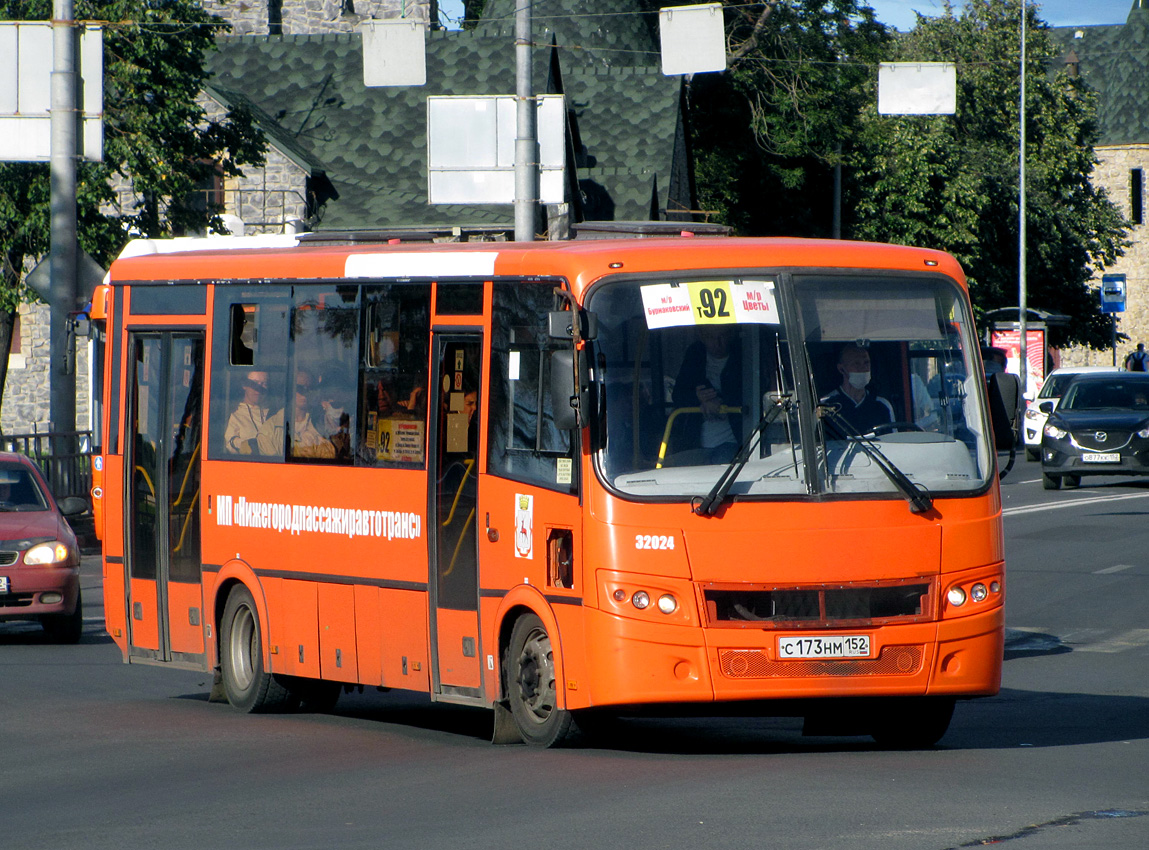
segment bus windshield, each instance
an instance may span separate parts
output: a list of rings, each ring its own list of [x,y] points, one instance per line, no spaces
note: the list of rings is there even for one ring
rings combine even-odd
[[[992,468],[973,326],[966,301],[956,283],[944,277],[860,270],[853,273],[759,273],[703,279],[675,278],[614,280],[601,284],[587,305],[598,317],[594,372],[601,406],[597,468],[606,485],[621,494],[641,498],[693,499],[708,494],[730,467],[738,471],[727,493],[733,498],[814,496],[824,494],[906,495],[907,483],[928,495],[973,491],[986,485]]]

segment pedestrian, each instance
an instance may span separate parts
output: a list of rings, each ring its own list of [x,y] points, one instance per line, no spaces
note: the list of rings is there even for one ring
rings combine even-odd
[[[1135,351],[1131,352],[1126,358],[1124,362],[1124,367],[1127,371],[1142,372],[1149,371],[1149,352],[1146,352],[1144,343],[1139,341]]]

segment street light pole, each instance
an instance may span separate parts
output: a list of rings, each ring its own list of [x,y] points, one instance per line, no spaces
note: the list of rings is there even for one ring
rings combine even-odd
[[[70,311],[75,310],[78,259],[76,198],[77,186],[78,115],[77,110],[77,43],[73,0],[53,0],[53,68],[51,76],[50,146],[50,329],[49,406],[50,426],[53,431],[71,432],[75,430],[75,371],[73,367],[74,353],[66,330]]]
[[[1020,391],[1024,395],[1027,389],[1028,371],[1027,332],[1027,312],[1026,227],[1026,28],[1027,0],[1022,0],[1021,5],[1020,38],[1020,97],[1019,120],[1019,324],[1020,341],[1019,346],[1020,361],[1019,365]]]
[[[515,220],[514,237],[516,241],[534,241],[537,218],[537,207],[539,196],[539,158],[537,136],[537,108],[533,89],[531,55],[531,33],[532,27],[531,0],[517,0],[515,13],[516,81],[515,194],[514,204]]]

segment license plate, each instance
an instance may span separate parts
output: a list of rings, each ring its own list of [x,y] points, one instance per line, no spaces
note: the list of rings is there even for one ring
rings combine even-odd
[[[5,594],[9,593],[10,587],[10,581],[8,577],[4,576],[0,576],[0,592]]]
[[[1092,452],[1090,453],[1083,453],[1082,457],[1082,461],[1086,463],[1119,463],[1121,459],[1120,452],[1110,452],[1104,453]]]
[[[780,659],[841,658],[870,657],[870,637],[866,635],[845,635],[840,636],[790,637],[778,638],[778,654]]]

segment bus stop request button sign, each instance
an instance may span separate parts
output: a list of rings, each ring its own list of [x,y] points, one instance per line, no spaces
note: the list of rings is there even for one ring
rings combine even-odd
[[[866,635],[846,636],[792,637],[779,637],[778,650],[780,659],[841,658],[870,657],[870,637]]]

